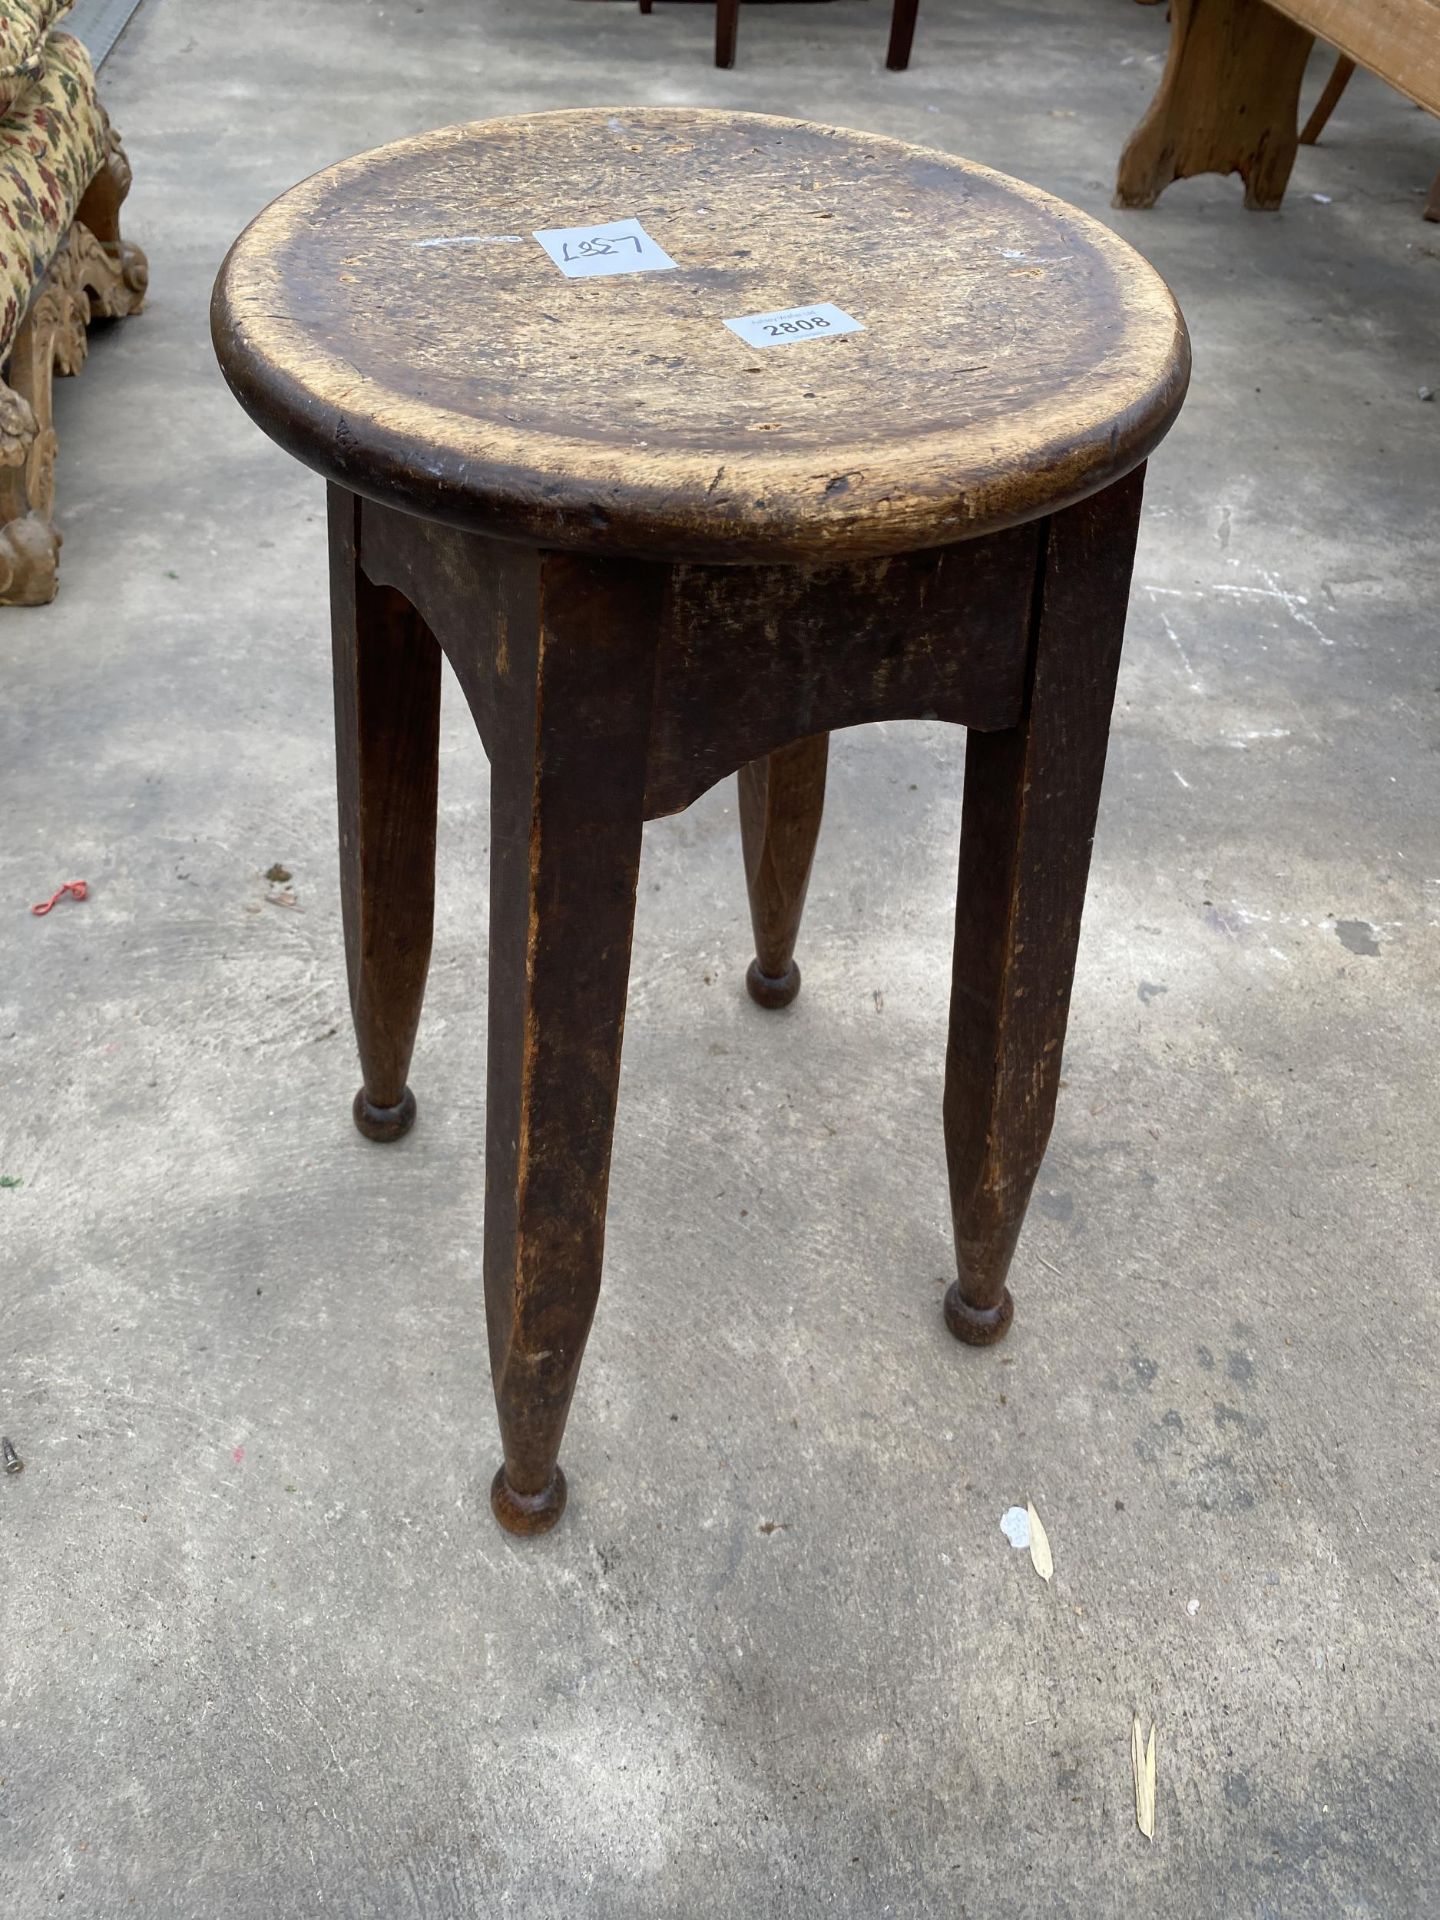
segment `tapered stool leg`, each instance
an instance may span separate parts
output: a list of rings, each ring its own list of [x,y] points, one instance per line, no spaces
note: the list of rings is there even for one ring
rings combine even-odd
[[[734,65],[738,32],[740,0],[717,0],[715,65],[719,68],[729,69]]]
[[[423,999],[432,941],[441,671],[441,652],[421,618],[401,593],[369,582],[357,562],[359,500],[339,487],[330,488],[330,564],[340,830],[341,893],[351,1002],[363,1078],[352,1109],[358,1130],[374,1141],[392,1141],[410,1130],[417,1108],[406,1081]]]
[[[944,1117],[958,1275],[944,1299],[951,1332],[971,1345],[1003,1338],[1014,1312],[1006,1277],[1052,1126],[1088,869],[1101,786],[1142,490],[1142,468],[1104,492],[1052,518],[1046,533],[1024,712],[1020,724],[1006,731],[968,735]]]
[[[793,958],[823,811],[829,738],[821,733],[778,750],[743,767],[737,776],[742,843],[756,953],[745,978],[749,995],[764,1008],[789,1006],[800,990],[800,971]]]
[[[919,0],[894,0],[886,64],[889,70],[903,71],[908,67],[915,31]]]
[[[641,842],[660,570],[550,555],[541,561],[538,620],[510,617],[492,774],[490,984],[486,1153],[485,1292],[492,1372],[505,1458],[490,1495],[496,1516],[510,1532],[530,1535],[554,1525],[566,1502],[558,1452],[600,1286],[608,1178]]]

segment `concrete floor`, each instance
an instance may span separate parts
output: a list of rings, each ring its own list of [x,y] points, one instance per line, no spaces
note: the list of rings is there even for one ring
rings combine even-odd
[[[1164,12],[1119,0],[924,5],[912,73],[885,75],[879,1],[747,9],[735,73],[708,66],[708,7],[337,0],[149,0],[106,67],[106,95],[136,167],[128,227],[150,252],[154,298],[58,396],[65,577],[54,607],[0,618],[3,956],[0,1238],[0,1421],[28,1462],[0,1491],[0,1914],[248,1920],[306,1916],[780,1916],[1420,1916],[1438,1902],[1437,962],[1440,958],[1436,494],[1440,234],[1418,212],[1440,154],[1435,123],[1361,76],[1276,217],[1245,214],[1234,180],[1178,186],[1152,214],[1107,214],[1114,162],[1162,61]],[[485,764],[457,697],[446,707],[439,938],[415,1071],[421,1125],[386,1152],[357,1137],[338,914],[320,485],[255,432],[223,389],[207,344],[206,298],[227,241],[271,195],[336,156],[419,128],[505,110],[679,100],[805,113],[967,152],[1108,216],[1172,279],[1196,339],[1193,397],[1153,467],[1057,1128],[1013,1276],[1019,1318],[1004,1349],[962,1351],[938,1317],[950,1257],[939,1103],[963,738],[933,725],[843,735],[802,946],[807,993],[792,1014],[766,1017],[739,990],[749,946],[731,786],[647,833],[603,1301],[565,1446],[572,1505],[557,1533],[523,1546],[498,1533],[486,1503],[496,1452],[480,1301],[487,822]],[[1133,1709],[1159,1724],[1155,1842],[1134,1829],[1128,1741]],[[1047,1521],[1057,1573],[1047,1588],[997,1524],[1029,1496]],[[77,874],[94,894],[39,921],[24,906]],[[271,862],[294,869],[297,907],[266,903]]]

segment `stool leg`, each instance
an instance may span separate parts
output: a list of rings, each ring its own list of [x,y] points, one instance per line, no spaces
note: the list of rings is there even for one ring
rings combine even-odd
[[[600,1286],[607,1190],[641,840],[658,606],[645,582],[662,568],[628,568],[551,555],[543,563],[538,647],[518,616],[508,618],[508,686],[502,686],[492,776],[489,1042],[486,1145],[485,1294],[492,1372],[505,1459],[490,1492],[495,1517],[513,1534],[538,1534],[558,1521],[567,1495],[557,1456]]]
[[[908,67],[916,24],[919,0],[894,0],[886,64],[889,70],[902,71]]]
[[[715,64],[717,68],[733,69],[735,59],[738,28],[740,0],[717,0]]]
[[[330,488],[330,564],[340,830],[341,892],[351,1004],[364,1081],[352,1107],[357,1128],[372,1141],[393,1141],[409,1131],[417,1105],[406,1082],[425,989],[432,939],[441,672],[441,651],[420,616],[397,590],[373,585],[358,566],[357,545],[359,501],[341,488]]]
[[[958,1275],[945,1297],[945,1320],[958,1339],[979,1346],[1003,1338],[1014,1312],[1006,1277],[1053,1121],[1075,959],[1124,624],[1144,470],[1051,519],[1047,532],[1024,715],[1012,730],[968,734],[944,1115]]]
[[[750,996],[759,1006],[772,1009],[790,1005],[800,990],[800,971],[793,959],[823,809],[829,738],[822,734],[795,743],[743,767],[737,776],[742,843],[756,953],[745,978]]]

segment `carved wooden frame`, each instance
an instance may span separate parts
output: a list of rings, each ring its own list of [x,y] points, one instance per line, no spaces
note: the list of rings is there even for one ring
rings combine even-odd
[[[0,381],[0,605],[41,605],[53,600],[58,587],[58,559],[61,535],[53,520],[55,463],[58,443],[53,424],[52,387],[54,374],[74,375],[83,367],[88,345],[87,326],[96,318],[119,318],[141,311],[149,279],[145,253],[119,235],[119,208],[131,184],[131,171],[119,138],[105,121],[106,158],[87,189],[19,327]]]

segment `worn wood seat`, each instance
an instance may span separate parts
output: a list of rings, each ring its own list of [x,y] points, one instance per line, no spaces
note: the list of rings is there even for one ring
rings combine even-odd
[[[1189,369],[1184,326],[1159,276],[1110,232],[1070,207],[978,166],[877,137],[752,115],[642,108],[543,115],[443,130],[338,164],[284,195],[239,238],[216,283],[213,336],[228,382],[264,430],[329,479],[345,946],[364,1081],[354,1112],[362,1133],[394,1139],[416,1115],[407,1081],[431,944],[440,650],[454,665],[493,765],[485,1258],[487,1322],[505,1458],[492,1495],[501,1522],[521,1533],[553,1524],[565,1502],[557,1452],[599,1286],[608,1167],[642,826],[736,772],[757,953],[747,980],[762,1007],[788,1005],[800,985],[794,950],[823,800],[828,731],[872,720],[934,715],[969,727],[945,1119],[959,1270],[945,1307],[952,1332],[980,1345],[1009,1326],[1007,1271],[1051,1123],[1146,457],[1179,410]],[[566,279],[533,233],[634,218],[676,264],[668,269]],[[750,346],[725,320],[829,301],[864,330]]]

